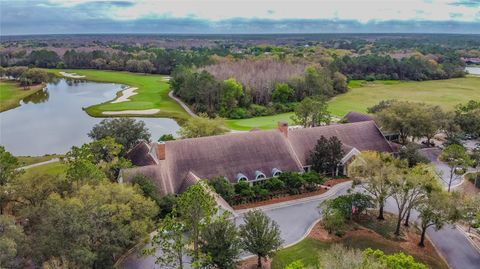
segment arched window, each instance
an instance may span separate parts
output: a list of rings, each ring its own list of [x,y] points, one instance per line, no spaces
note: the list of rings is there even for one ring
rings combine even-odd
[[[238,173],[236,176],[237,182],[246,181],[248,181],[248,178],[242,173]]]
[[[274,177],[278,177],[282,172],[281,170],[277,168],[273,168],[272,171],[272,176]]]
[[[255,179],[258,180],[262,179],[266,179],[266,178],[265,174],[258,170],[256,171],[255,172]]]

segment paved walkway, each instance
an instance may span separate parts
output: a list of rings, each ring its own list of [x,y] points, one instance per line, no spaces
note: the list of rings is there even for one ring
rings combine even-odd
[[[176,97],[174,95],[173,91],[170,91],[168,94],[168,96],[177,102],[189,115],[193,117],[197,117],[197,116],[183,101]]]

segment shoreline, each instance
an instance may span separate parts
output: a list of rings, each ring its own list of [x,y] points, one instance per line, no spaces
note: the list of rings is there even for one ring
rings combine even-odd
[[[15,87],[14,91],[18,91],[17,90],[22,92],[23,93],[18,96],[13,96],[13,98],[2,101],[0,107],[0,113],[3,112],[16,108],[21,106],[21,102],[26,98],[46,88],[46,83],[42,83],[35,85],[30,86],[27,90],[24,90],[22,86],[19,85],[18,81],[14,80],[6,80],[2,79],[0,82],[8,84],[12,83],[16,84]],[[9,86],[3,85],[5,88]]]

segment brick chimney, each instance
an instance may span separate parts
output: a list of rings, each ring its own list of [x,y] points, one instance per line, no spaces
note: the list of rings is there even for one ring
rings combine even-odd
[[[166,154],[166,147],[165,142],[159,142],[157,145],[156,150],[157,158],[160,160],[165,160]]]
[[[277,126],[278,130],[284,134],[286,138],[287,136],[288,138],[288,122],[284,121],[279,121]]]

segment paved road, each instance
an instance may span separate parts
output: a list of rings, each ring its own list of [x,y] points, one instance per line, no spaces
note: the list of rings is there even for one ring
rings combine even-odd
[[[431,161],[431,163],[435,166],[435,170],[445,188],[448,188],[450,177],[450,167],[445,163],[437,159],[440,155],[442,150],[438,148],[425,148],[420,150],[420,153]],[[458,186],[462,183],[463,177],[459,175],[455,175],[452,181],[451,188]],[[474,171],[474,168],[469,168],[468,171]]]
[[[480,269],[480,254],[471,244],[467,239],[464,234],[453,226],[447,225],[437,232],[432,228],[427,229],[427,235],[430,240],[435,246],[440,253],[447,261],[451,268],[456,269]],[[389,199],[384,210],[394,213],[398,212],[398,211],[393,199]],[[411,217],[412,221],[417,221],[417,213],[412,211]]]
[[[331,190],[323,195],[267,206],[261,208],[267,215],[278,223],[282,232],[282,236],[285,246],[293,244],[304,238],[309,230],[320,217],[320,212],[317,206],[321,201],[344,194],[351,185],[347,182],[336,186]],[[459,230],[446,227],[437,232],[430,228],[427,233],[430,239],[438,248],[441,253],[447,260],[453,269],[478,269],[480,264],[480,255]],[[121,263],[118,268],[139,269],[154,268],[154,260],[151,258],[138,257],[134,252]],[[386,210],[394,213],[397,211],[395,206],[391,200],[387,202]],[[241,224],[244,211],[238,211],[239,215],[236,220],[236,224]],[[412,220],[417,216],[412,215]]]

